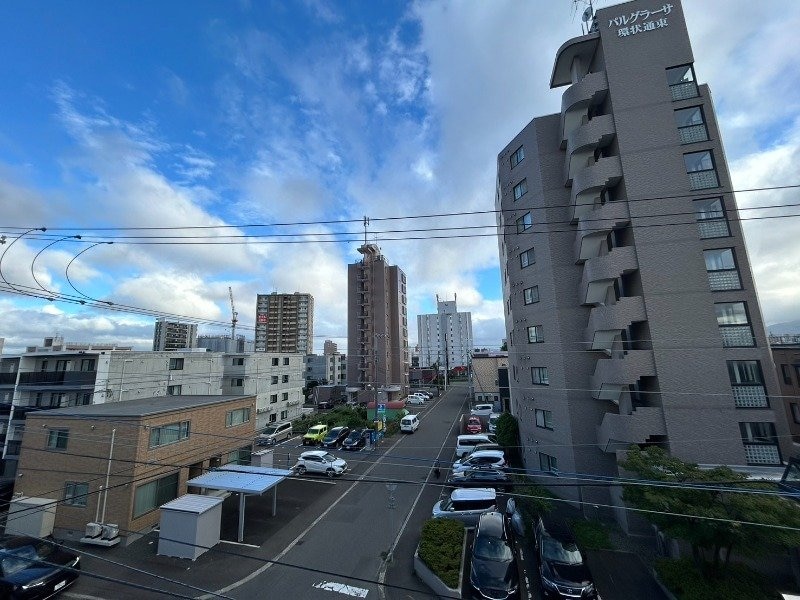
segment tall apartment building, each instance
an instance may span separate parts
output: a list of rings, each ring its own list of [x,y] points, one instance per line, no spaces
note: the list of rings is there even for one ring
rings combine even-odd
[[[165,318],[161,318],[156,321],[154,330],[153,347],[153,351],[171,351],[195,348],[197,347],[197,325],[192,323],[186,323],[175,321],[170,321]]]
[[[496,201],[508,347],[512,412],[518,417],[527,468],[615,475],[620,454],[631,444],[658,444],[681,459],[704,464],[779,465],[790,444],[781,405],[774,398],[778,388],[709,88],[697,82],[692,51],[680,1],[640,0],[597,10],[590,33],[566,41],[557,51],[549,87],[564,88],[560,113],[534,118],[498,155]],[[609,500],[606,490],[583,489],[583,499]],[[580,490],[562,489],[575,497]]]
[[[406,276],[399,267],[389,265],[376,244],[364,244],[358,250],[363,256],[362,261],[348,265],[348,340],[347,371],[348,385],[353,388],[364,389],[371,388],[385,391],[389,400],[408,392],[409,374],[409,359],[406,290]]]
[[[292,353],[308,354],[313,352],[313,324],[314,300],[312,295],[306,293],[280,294],[276,292],[269,294],[257,294],[255,352]]]
[[[237,335],[236,339],[232,339],[228,336],[224,335],[199,335],[197,339],[197,347],[206,349],[211,352],[248,353],[254,352],[254,340],[248,340],[242,335]]]
[[[437,364],[440,370],[467,366],[473,347],[471,312],[457,312],[456,299],[449,301],[440,301],[437,294],[437,313],[418,315],[417,319],[419,354],[419,366],[425,368]]]
[[[331,340],[325,340],[324,342],[323,355],[338,354],[338,345]]]

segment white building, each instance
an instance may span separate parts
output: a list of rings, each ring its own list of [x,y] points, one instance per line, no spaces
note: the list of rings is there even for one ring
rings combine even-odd
[[[452,301],[440,301],[437,294],[437,314],[417,315],[418,325],[419,365],[422,369],[437,364],[440,369],[450,369],[467,366],[472,350],[473,340],[471,318],[471,312],[457,312],[456,299]]]

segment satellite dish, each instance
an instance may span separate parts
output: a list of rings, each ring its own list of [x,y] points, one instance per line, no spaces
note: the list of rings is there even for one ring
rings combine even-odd
[[[588,6],[584,11],[582,15],[582,22],[586,22],[590,21],[593,17],[593,11],[591,6]]]

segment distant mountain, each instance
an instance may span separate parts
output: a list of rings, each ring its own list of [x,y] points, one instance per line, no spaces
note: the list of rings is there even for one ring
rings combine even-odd
[[[800,319],[792,321],[774,324],[767,326],[768,333],[772,335],[791,334],[800,334]]]

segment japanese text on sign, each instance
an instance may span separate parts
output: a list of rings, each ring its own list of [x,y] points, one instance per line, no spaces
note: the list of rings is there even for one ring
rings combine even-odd
[[[651,11],[649,10],[639,10],[623,15],[609,19],[608,28],[617,27],[618,37],[627,37],[648,31],[665,28],[669,25],[666,16],[672,12],[673,4],[664,4],[660,9]]]

